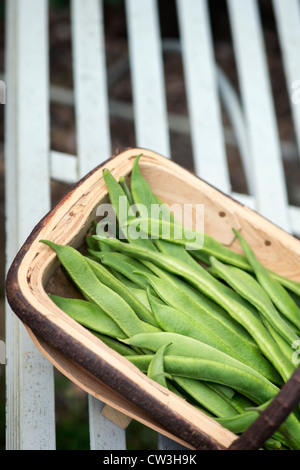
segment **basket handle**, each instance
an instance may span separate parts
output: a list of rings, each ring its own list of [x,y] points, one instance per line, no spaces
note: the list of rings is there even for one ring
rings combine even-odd
[[[286,419],[292,411],[296,408],[300,401],[300,365],[294,372],[288,381],[284,384],[279,392],[266,409],[262,412],[254,423],[237,439],[231,444],[228,450],[258,450],[267,441]]]

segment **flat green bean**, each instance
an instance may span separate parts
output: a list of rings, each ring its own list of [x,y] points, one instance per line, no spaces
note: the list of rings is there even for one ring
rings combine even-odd
[[[292,343],[300,338],[296,334],[284,320],[280,315],[270,300],[253,277],[245,272],[234,267],[229,267],[215,258],[211,257],[211,263],[214,269],[230,286],[250,303],[255,306],[257,310],[261,312],[276,331],[285,338],[287,342]]]
[[[136,298],[147,308],[151,311],[151,308],[148,299],[146,291],[140,288],[136,287],[128,287],[129,289]]]
[[[153,219],[153,216],[151,212],[151,204],[162,204],[158,197],[154,195],[149,185],[142,176],[139,169],[139,161],[143,154],[140,154],[136,159],[133,166],[131,182],[131,192],[135,201],[146,205],[148,210],[148,218]],[[211,237],[206,236],[208,241],[207,247],[209,255],[215,256],[216,258],[228,263],[249,271],[253,270],[246,257],[242,255],[233,252]],[[296,282],[269,270],[269,272],[274,279],[277,279],[279,283],[295,293],[300,296],[300,283]],[[180,221],[176,220],[172,212],[164,205],[162,213],[162,218],[165,223],[172,223],[181,224]],[[200,250],[191,250],[191,254],[207,264],[209,260],[202,247]],[[164,240],[161,246],[166,246],[167,252],[169,248]],[[160,223],[157,220],[156,224]]]
[[[148,282],[143,277],[139,276],[134,273],[136,270],[141,271],[148,273],[152,273],[149,269],[139,261],[131,257],[118,252],[104,253],[91,252],[91,250],[88,251],[104,265],[117,271],[124,276],[143,289],[147,289]]]
[[[216,421],[224,427],[228,429],[236,434],[240,434],[246,431],[250,425],[254,423],[258,417],[260,411],[262,411],[269,405],[270,401],[269,401],[264,404],[257,407],[257,411],[253,410],[246,411],[233,417],[223,418],[215,418]],[[300,426],[299,422],[292,412],[287,419],[280,427],[280,431],[276,431],[273,436],[278,440],[285,446],[290,446],[294,449],[300,449],[300,435],[299,430]]]
[[[181,224],[181,222],[175,219],[174,215],[165,204],[163,205],[159,198],[153,193],[148,183],[142,176],[139,169],[139,161],[143,154],[139,154],[135,160],[133,167],[131,181],[131,191],[134,201],[144,204],[147,208],[147,217],[153,220],[154,216],[151,211],[151,204],[160,204],[162,207],[162,214],[161,218],[166,223],[174,223]],[[231,265],[234,265],[251,272],[253,269],[245,256],[233,252],[211,237],[207,237],[208,243],[208,255],[202,250],[190,250],[190,254],[194,257],[200,260],[209,265],[209,256],[211,255]],[[179,258],[187,262],[187,254],[184,249],[176,251],[176,247],[171,247],[172,243],[164,240],[154,240],[160,251],[167,253],[173,256],[179,255]],[[276,279],[280,284],[296,294],[300,297],[300,283],[289,279],[276,273],[271,270],[268,270],[273,279]]]
[[[227,424],[229,429],[234,429],[245,425],[249,419],[247,415],[243,419],[239,419],[239,415],[229,402],[225,400],[217,394],[216,388],[211,387],[209,382],[205,383],[198,380],[179,376],[173,376],[173,381],[186,393],[188,393],[196,403],[197,408],[201,409],[206,414],[210,415],[218,422],[226,427]],[[154,356],[129,356],[128,359],[142,371],[146,371]],[[291,423],[295,426],[295,420]],[[171,356],[171,360],[176,356]],[[251,418],[250,420],[249,426],[251,423]]]
[[[289,360],[291,364],[293,364],[295,369],[296,369],[296,365],[294,364],[293,363],[293,358],[294,350],[289,343],[286,342],[286,341],[273,327],[262,315],[262,321],[265,325],[267,329],[270,333],[274,340],[278,345],[281,350],[283,355]]]
[[[109,252],[113,251],[111,247],[108,245],[100,241],[99,242],[99,247],[101,252]],[[98,250],[93,250],[91,249],[93,248],[89,247],[92,251],[96,251]]]
[[[167,343],[170,345],[165,355],[171,355],[203,359],[221,362],[225,364],[229,364],[246,372],[255,375],[259,378],[263,376],[254,369],[229,355],[207,344],[193,338],[181,334],[168,332],[158,332],[154,333],[138,334],[121,341],[125,344],[155,352],[163,345]],[[139,360],[143,363],[143,357]],[[268,381],[265,377],[264,379]]]
[[[179,390],[179,386],[178,388],[174,383],[167,379],[167,386],[170,391],[174,393],[182,399],[185,400],[187,400],[187,398],[183,390]]]
[[[265,443],[263,447],[267,450],[280,450],[282,447],[282,443],[274,438],[269,438]]]
[[[167,304],[175,309],[180,310],[197,322],[206,332],[219,340],[228,353],[257,369],[270,380],[278,382],[278,374],[274,368],[250,342],[241,333],[232,322],[227,320],[217,309],[211,307],[210,303],[205,298],[198,296],[194,296],[187,290],[181,289],[180,283],[176,284],[176,288],[167,280],[156,277],[142,272],[141,274],[148,279],[151,286],[159,297]],[[151,306],[154,309],[160,305],[153,299]],[[168,317],[163,315],[163,319]]]
[[[269,274],[273,277],[272,278],[276,280],[284,287],[289,291],[300,297],[300,283],[296,281],[290,279],[284,276],[279,275],[279,274],[269,270]]]
[[[127,198],[129,203],[131,206],[135,204],[134,203],[130,190],[129,186],[127,184],[126,180],[124,176],[120,176],[119,181],[120,184]]]
[[[206,296],[201,293],[191,285],[185,282],[184,280],[152,263],[142,260],[141,260],[157,277],[164,280],[165,284],[169,286],[169,290],[164,290],[164,301],[170,305],[174,306],[173,295],[176,296],[177,290],[184,295],[186,302],[182,300],[181,296],[177,298],[177,307],[186,310],[186,306],[189,305],[199,304],[206,313],[226,323],[233,330],[235,335],[240,336],[243,341],[247,341],[247,343],[256,349],[259,349],[256,343],[246,330],[227,313],[227,311]],[[227,293],[231,295],[245,306],[253,310],[251,304],[245,302],[244,299],[230,289],[227,289]],[[168,291],[172,297],[167,298]],[[158,294],[162,299],[162,293]]]
[[[203,383],[197,380],[178,377],[172,377],[164,371],[164,357],[166,350],[172,343],[168,343],[166,342],[159,347],[152,357],[147,368],[147,373],[148,377],[156,381],[162,385],[174,391],[174,387],[170,386],[173,383],[178,386],[194,400],[199,404],[203,406],[217,416],[221,416],[226,417],[235,415],[237,413],[233,407],[230,404],[225,394],[228,388],[223,386],[219,389],[217,384]],[[175,388],[177,395],[179,390]]]
[[[94,239],[91,235],[87,235],[85,238],[85,241],[88,248],[92,250],[97,251],[100,249],[100,242]],[[108,245],[103,245],[106,246]]]
[[[139,167],[139,161],[143,154],[140,154],[135,160],[132,171],[131,180],[131,193],[135,204],[139,205],[145,208],[146,215],[147,217],[154,216],[170,221],[175,221],[174,214],[169,210],[168,206],[161,201],[152,191],[148,183],[142,176]],[[152,239],[153,243],[160,252],[168,254],[178,259],[180,259],[187,264],[195,267],[195,261],[189,253],[185,250],[184,246],[172,244],[167,241],[159,239]],[[153,208],[157,208],[159,209],[158,213],[153,214]]]
[[[199,265],[196,271],[187,266],[179,260],[165,255],[161,253],[157,253],[138,247],[132,248],[129,244],[123,243],[116,239],[106,238],[105,241],[116,250],[130,254],[135,257],[146,259],[171,272],[181,276],[202,292],[221,306],[239,323],[248,331],[259,346],[264,354],[278,371],[284,380],[287,380],[291,375],[294,369],[288,361],[282,357],[281,351],[269,333],[259,319],[248,309],[234,298],[228,291],[223,284],[212,276],[203,268]]]
[[[118,294],[130,305],[137,315],[141,320],[154,326],[158,327],[157,323],[155,319],[150,310],[146,308],[144,304],[139,301],[128,288],[117,279],[103,266],[99,263],[90,259],[85,257],[86,260],[91,267],[95,274],[99,280],[101,282]]]
[[[146,208],[148,218],[152,212],[154,208],[153,206],[158,205],[161,210],[159,215],[163,218],[174,220],[174,216],[173,215],[168,208],[166,204],[163,204],[161,200],[153,193],[149,185],[146,180],[142,176],[139,167],[139,161],[143,154],[139,154],[136,158],[133,165],[131,177],[131,193],[135,204],[142,205]],[[147,214],[143,214],[144,216]]]
[[[225,387],[222,385],[214,383],[205,382],[208,388],[212,389],[215,393],[221,397],[223,401],[225,401],[235,413],[236,414],[241,412],[241,408],[239,403],[233,398],[237,395],[248,401],[248,402],[254,404],[251,402],[245,397],[237,393],[236,391],[229,389],[229,387]],[[226,391],[230,391],[230,390],[234,393],[229,396],[229,393]]]
[[[130,230],[128,228],[127,223],[128,221],[136,218],[135,207],[131,205],[128,199],[126,194],[119,183],[116,180],[108,169],[103,169],[103,176],[106,186],[108,190],[110,201],[115,211],[118,222],[121,230],[121,234],[122,238],[125,238],[131,243],[139,245],[144,246],[151,250],[157,250],[147,235],[143,236],[143,234],[136,234],[139,236],[131,236]],[[121,204],[123,200],[126,211],[125,212]]]
[[[208,256],[214,256],[226,263],[248,270],[250,266],[244,256],[229,249],[212,237],[205,233],[198,232],[182,225],[178,222],[172,222],[165,220],[161,220],[153,218],[137,218],[129,220],[127,224],[130,226],[138,226],[141,232],[149,235],[154,239],[160,239],[172,244],[180,245],[190,252],[194,251],[194,250]]]
[[[217,393],[217,389],[210,385],[205,383],[198,380],[179,377],[173,377],[174,382],[186,393],[190,396],[199,404],[204,407],[210,412],[219,417],[224,417],[235,416],[237,413],[227,400],[219,394]]]
[[[109,336],[104,335],[92,330],[90,331],[109,347],[115,351],[123,356],[129,356],[131,355],[136,357],[137,351],[129,347],[113,338]]]
[[[153,331],[157,331],[157,328],[140,320],[134,311],[122,297],[111,289],[100,282],[89,264],[81,253],[72,247],[69,246],[59,245],[47,240],[40,240],[55,251],[61,263],[74,283],[82,294],[85,295],[92,301],[106,312],[119,326],[128,336],[142,332]]]
[[[173,379],[170,375],[165,373],[164,368],[164,358],[165,350],[168,348],[169,344],[164,344],[156,351],[152,359],[149,364],[147,371],[147,376],[158,383],[166,388],[167,388],[167,383],[166,378]]]
[[[299,330],[300,328],[300,311],[297,305],[282,285],[270,275],[268,271],[259,261],[251,248],[239,232],[234,229],[234,232],[240,242],[246,257],[249,263],[252,267],[259,282],[266,292],[274,304],[282,314],[288,318]]]
[[[196,379],[202,381],[206,381],[218,383],[233,388],[257,404],[261,404],[273,398],[278,393],[279,389],[273,384],[261,376],[246,371],[223,362],[189,357],[173,356],[166,354],[164,360],[164,365],[165,371],[174,377],[179,377]],[[142,360],[147,364],[146,359],[150,362],[153,356],[144,355]],[[141,362],[135,362],[135,356],[127,356],[131,363],[143,363]]]
[[[214,389],[218,390],[218,391],[221,395],[226,397],[226,398],[231,400],[234,396],[235,396],[236,392],[228,387],[223,386],[219,384],[212,384],[214,385]]]
[[[163,304],[157,299],[147,290],[149,302],[153,313],[159,326],[165,331],[182,334],[194,338],[220,350],[251,367],[259,372],[270,380],[278,383],[279,379],[278,375],[270,365],[257,350],[246,348],[239,340],[235,342],[233,337],[230,342],[230,335],[226,336],[225,326],[224,329],[224,335],[221,334],[221,330],[219,328],[219,335],[217,328],[206,315],[190,315],[191,310],[187,307],[185,312],[176,308]]]
[[[126,338],[127,336],[119,326],[100,306],[86,300],[70,298],[66,298],[54,295],[50,295],[51,300],[62,310],[79,323],[87,328],[114,338]]]
[[[188,315],[182,311],[170,306],[164,304],[156,300],[149,294],[148,297],[151,308],[158,324],[162,330],[180,334],[196,339],[224,352],[239,360],[242,360],[241,356],[238,351],[237,351],[224,341],[221,336],[216,336],[212,330],[208,328],[205,322],[201,323]]]

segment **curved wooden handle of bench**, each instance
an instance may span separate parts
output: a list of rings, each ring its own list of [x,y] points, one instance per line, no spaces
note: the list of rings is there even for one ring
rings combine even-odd
[[[280,391],[270,404],[260,415],[254,423],[236,440],[231,444],[228,450],[256,450],[262,447],[266,440],[271,437],[274,433],[286,419],[292,411],[296,408],[300,401],[300,365],[294,372],[290,379],[284,384]]]

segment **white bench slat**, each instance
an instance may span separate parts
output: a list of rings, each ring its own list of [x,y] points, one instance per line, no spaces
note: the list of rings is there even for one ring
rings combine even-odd
[[[299,0],[288,0],[283,2],[280,0],[273,0],[274,14],[275,12],[278,33],[282,52],[282,57],[286,75],[288,91],[291,97],[294,91],[292,87],[294,82],[298,81],[298,86],[299,88],[300,72],[300,56],[299,52],[300,36],[300,5]],[[294,104],[291,100],[291,109],[294,122],[295,131],[299,153],[300,151],[300,104]]]
[[[289,206],[289,216],[290,220],[291,228],[290,232],[295,236],[297,236],[300,240],[300,208],[297,206]]]
[[[133,103],[137,146],[154,150],[170,158],[170,148],[166,102],[162,58],[162,49],[159,30],[157,6],[154,0],[127,0],[126,4],[131,72],[132,77]],[[158,433],[158,449],[180,449],[180,445]]]
[[[90,446],[91,450],[126,450],[126,431],[122,428],[102,415],[102,411],[105,405],[105,404],[89,395],[88,399],[89,409]]]
[[[111,152],[106,71],[102,5],[102,1],[94,0],[72,0],[72,31],[74,66],[74,87],[77,139],[77,178],[82,177],[103,161],[110,157]],[[89,412],[90,446],[91,450],[100,450],[111,449],[113,444],[125,449],[125,431],[100,414],[104,405],[93,397],[88,396]],[[108,438],[113,435],[113,440]]]
[[[7,46],[6,79],[9,84],[7,88],[6,123],[6,199],[7,267],[9,267],[18,250],[35,225],[50,208],[50,193],[48,167],[49,146],[48,99],[48,43],[47,4],[46,0],[13,0],[6,3],[7,11]],[[54,389],[53,368],[49,361],[42,355],[31,340],[25,328],[7,306],[6,317],[6,344],[7,358],[6,375],[7,397],[7,448],[28,450],[35,449],[55,449]],[[30,119],[27,113],[30,108]]]
[[[78,172],[78,177],[83,176],[103,161],[110,157],[111,153],[108,104],[104,38],[103,31],[102,1],[96,0],[72,0],[71,7],[73,54],[74,87],[77,137]]]
[[[220,108],[216,79],[215,62],[213,52],[211,35],[209,27],[209,19],[206,0],[177,0],[178,18],[180,27],[182,48],[186,85],[186,89],[190,119],[195,171],[197,175],[225,192],[230,192],[230,182],[228,173]]]
[[[220,68],[217,68],[217,77],[220,93],[222,99],[233,130],[233,135],[240,153],[246,181],[247,181],[248,192],[254,195],[254,183],[251,168],[251,156],[248,139],[248,135],[244,115],[238,96],[229,80]],[[229,139],[226,133],[226,129],[224,129],[225,139],[226,143]]]
[[[289,206],[289,216],[291,227],[290,233],[300,238],[300,208],[296,206]],[[235,193],[234,194],[233,192],[232,197],[241,203],[250,208],[255,210],[255,201],[254,197],[247,195]]]
[[[67,184],[73,184],[78,181],[77,166],[77,157],[73,155],[68,154],[56,151],[50,151],[50,166],[51,178],[57,181],[63,182]]]
[[[126,0],[126,6],[132,85],[136,138],[137,146],[154,150],[162,154],[167,157],[170,157],[170,147],[164,83],[162,56],[162,50],[159,32],[159,27],[156,3],[152,0]]]
[[[228,0],[229,14],[231,22],[233,41],[235,51],[244,111],[248,130],[250,149],[252,157],[252,169],[255,186],[256,209],[270,220],[285,229],[289,230],[289,224],[287,206],[287,196],[276,122],[276,117],[269,80],[259,14],[256,0]]]

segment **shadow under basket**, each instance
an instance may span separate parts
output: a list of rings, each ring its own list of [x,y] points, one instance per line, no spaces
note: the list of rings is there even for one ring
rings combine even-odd
[[[98,338],[63,312],[49,299],[49,293],[66,296],[76,296],[76,292],[62,272],[56,254],[39,240],[44,239],[78,248],[82,246],[86,235],[96,217],[96,211],[99,204],[107,199],[107,190],[102,175],[103,167],[108,168],[117,180],[122,176],[130,176],[134,160],[138,154],[144,154],[139,163],[141,172],[155,194],[164,202],[179,208],[186,204],[204,204],[205,232],[237,252],[242,253],[240,245],[231,228],[239,229],[263,264],[274,271],[300,283],[300,242],[255,212],[242,205],[168,159],[149,150],[134,148],[128,149],[96,168],[76,184],[70,192],[36,226],[18,253],[8,273],[6,287],[8,301],[12,309],[24,324],[37,347],[58,370],[87,392],[123,414],[142,423],[191,449],[223,450],[228,449],[257,449],[267,440],[296,406],[300,399],[299,367],[273,401],[246,432],[237,436],[179,397],[150,379],[127,360],[107,346]],[[193,228],[195,214],[191,214],[191,220],[184,221]]]

